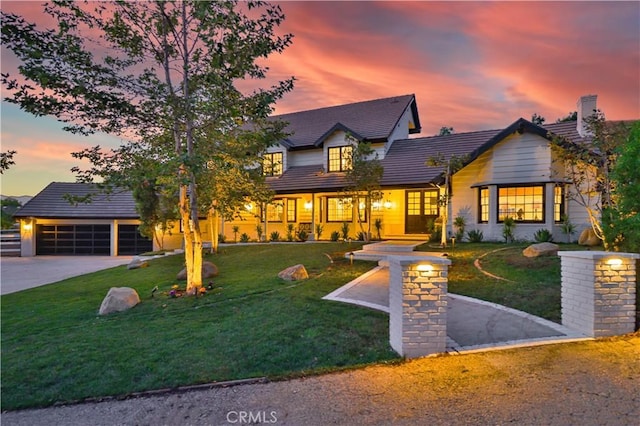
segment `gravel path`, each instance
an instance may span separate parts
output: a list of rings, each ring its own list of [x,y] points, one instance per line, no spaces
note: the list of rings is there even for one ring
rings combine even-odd
[[[485,425],[637,425],[640,418],[640,333],[619,338],[452,356],[425,358],[396,365],[380,365],[344,372],[287,381],[202,390],[176,394],[3,413],[1,419],[3,425],[225,425],[232,424],[323,425]]]

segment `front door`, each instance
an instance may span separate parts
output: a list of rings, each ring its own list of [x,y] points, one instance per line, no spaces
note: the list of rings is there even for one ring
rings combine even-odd
[[[435,221],[439,215],[438,202],[438,197],[439,193],[438,189],[431,189],[427,190],[406,190],[406,201],[405,234],[426,234],[432,232],[429,228]]]

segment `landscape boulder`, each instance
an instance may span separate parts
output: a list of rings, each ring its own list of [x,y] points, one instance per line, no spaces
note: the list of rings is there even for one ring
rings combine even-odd
[[[290,281],[304,280],[309,278],[308,274],[305,268],[302,264],[298,264],[290,267],[278,273],[278,277],[285,280]]]
[[[106,315],[115,312],[126,311],[141,302],[138,294],[134,289],[126,287],[111,287],[101,305],[99,311],[99,315]]]
[[[578,240],[578,244],[584,246],[597,246],[601,244],[601,241],[596,235],[592,228],[588,228],[581,232]]]
[[[531,258],[531,257],[548,256],[553,256],[557,254],[559,247],[558,245],[549,242],[545,242],[532,245],[523,250],[523,256]]]
[[[217,266],[211,262],[207,261],[203,261],[202,268],[202,278],[210,278],[218,276],[219,272]],[[177,275],[176,280],[187,280],[187,273],[186,268],[182,269]]]
[[[142,268],[145,268],[149,266],[149,262],[138,259],[134,259],[128,264],[127,269],[130,270]]]

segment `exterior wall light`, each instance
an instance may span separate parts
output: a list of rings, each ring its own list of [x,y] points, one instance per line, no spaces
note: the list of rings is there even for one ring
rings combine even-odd
[[[30,221],[25,221],[24,223],[23,221],[22,228],[23,230],[29,232],[32,230],[32,222]]]
[[[304,204],[304,209],[308,211],[310,211],[311,210],[313,205],[312,201],[306,201]]]
[[[607,260],[606,263],[611,266],[618,266],[622,265],[623,261],[621,258],[611,258]]]
[[[251,203],[247,203],[246,205],[245,203],[245,209],[250,212],[253,210],[253,207]]]
[[[433,269],[433,265],[429,264],[418,264],[416,269],[421,272],[432,272],[434,268]]]
[[[392,202],[390,200],[386,200],[384,203],[384,208],[388,210],[392,208]]]

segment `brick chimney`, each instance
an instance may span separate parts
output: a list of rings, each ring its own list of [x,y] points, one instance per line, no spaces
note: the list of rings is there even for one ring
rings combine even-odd
[[[588,117],[593,115],[597,108],[596,103],[597,99],[597,95],[585,95],[580,97],[576,104],[577,108],[577,130],[581,137],[590,136],[591,132],[586,128],[586,124],[584,120]]]

